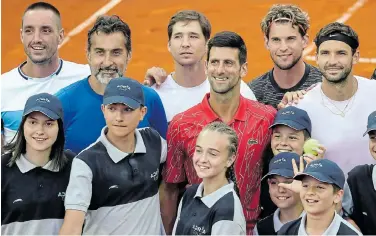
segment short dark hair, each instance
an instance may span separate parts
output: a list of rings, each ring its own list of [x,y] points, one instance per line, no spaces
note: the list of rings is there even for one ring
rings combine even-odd
[[[333,192],[334,194],[340,191],[341,190],[342,190],[340,187],[334,184],[332,184],[333,188]]]
[[[24,12],[24,16],[28,11],[35,10],[39,9],[48,10],[52,11],[58,18],[59,19],[58,23],[58,27],[61,28],[61,16],[59,11],[56,7],[49,3],[45,2],[37,2],[28,6]],[[23,24],[23,16],[22,18],[22,26]]]
[[[203,35],[204,35],[206,41],[209,40],[211,33],[211,25],[208,19],[201,13],[196,11],[190,10],[183,10],[176,13],[176,14],[172,16],[168,24],[168,29],[167,27],[168,33],[168,39],[170,40],[172,35],[173,27],[177,22],[188,21],[186,22],[194,21],[198,21],[201,27]]]
[[[214,35],[214,37],[209,40],[208,45],[207,55],[207,59],[209,62],[211,48],[214,47],[224,47],[237,48],[239,51],[239,61],[240,65],[243,65],[247,60],[247,49],[244,41],[241,36],[234,32],[227,31],[223,31],[218,33]]]
[[[24,116],[22,120],[17,132],[15,136],[10,143],[4,146],[4,153],[12,153],[11,158],[7,166],[13,166],[16,162],[16,160],[20,158],[21,154],[26,154],[26,140],[24,134],[24,125],[28,116]],[[64,151],[65,139],[63,123],[62,119],[58,119],[58,129],[59,127],[57,138],[55,142],[52,146],[50,159],[52,162],[52,167],[54,168],[61,169],[65,166],[69,159],[65,156]]]
[[[349,26],[342,23],[337,22],[333,22],[325,26],[317,33],[315,38],[314,41],[316,45],[317,49],[317,53],[319,50],[319,43],[321,38],[323,37],[327,37],[328,35],[337,33],[345,35],[357,42],[358,46],[359,44],[359,39],[357,33]],[[352,52],[353,54],[356,52],[357,48],[352,48]]]
[[[128,54],[131,53],[132,48],[131,45],[131,31],[128,25],[128,24],[121,20],[119,16],[115,15],[110,15],[112,16],[102,16],[98,17],[94,25],[88,32],[87,50],[89,53],[91,46],[91,38],[94,33],[98,33],[100,32],[104,33],[108,35],[113,33],[120,32],[124,35],[125,39],[126,39],[125,46],[128,52]]]

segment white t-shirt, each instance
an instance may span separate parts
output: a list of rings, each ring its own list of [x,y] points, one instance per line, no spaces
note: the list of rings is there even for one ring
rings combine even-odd
[[[344,101],[332,101],[323,94],[320,83],[307,93],[297,106],[298,107],[307,111],[312,123],[312,138],[317,139],[326,149],[325,158],[334,161],[342,169],[346,176],[351,169],[358,165],[376,163],[369,151],[369,140],[368,136],[362,137],[366,130],[368,117],[372,112],[376,110],[376,81],[371,80],[361,77],[355,76],[358,82],[358,89],[354,96],[348,100]],[[345,116],[335,115],[340,113],[338,109],[342,110],[347,106]]]
[[[4,123],[4,127],[5,141],[8,142],[14,137],[22,119],[22,116],[25,104],[28,98],[33,95],[40,93],[45,93],[54,94],[61,89],[90,75],[90,68],[88,65],[78,64],[60,59],[60,65],[58,69],[48,77],[42,78],[32,78],[25,75],[20,68],[24,65],[24,63],[8,72],[1,75],[1,117]]]
[[[170,74],[162,85],[157,89],[155,83],[152,87],[159,95],[162,101],[166,114],[168,123],[175,115],[185,111],[201,102],[204,97],[206,93],[210,92],[210,84],[207,79],[201,84],[197,86],[190,88],[183,87],[176,83]],[[248,99],[252,100],[256,100],[255,95],[249,87],[244,81],[241,81],[241,86],[240,91],[242,96]]]

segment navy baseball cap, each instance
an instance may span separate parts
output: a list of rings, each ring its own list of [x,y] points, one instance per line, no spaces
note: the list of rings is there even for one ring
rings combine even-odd
[[[292,164],[292,160],[294,159],[299,168],[300,161],[300,157],[298,154],[291,152],[283,152],[278,154],[272,158],[269,164],[269,171],[262,179],[262,180],[269,176],[276,175],[278,175],[287,178],[293,178],[294,176],[294,172]]]
[[[61,101],[55,96],[47,93],[42,93],[31,96],[28,100],[27,99],[25,106],[23,114],[23,117],[30,114],[30,113],[38,111],[49,117],[50,119],[54,120],[63,119],[63,110]]]
[[[302,180],[304,176],[310,176],[318,180],[318,181],[330,184],[334,184],[343,190],[345,182],[345,177],[344,173],[340,167],[335,163],[334,162],[327,159],[319,159],[313,161],[308,164],[303,172],[295,176],[294,179],[301,180]]]
[[[363,136],[364,136],[370,132],[371,131],[372,131],[376,130],[376,111],[372,112],[368,117],[367,131],[365,132]]]
[[[269,128],[271,128],[277,125],[285,125],[291,128],[300,131],[306,129],[309,134],[311,137],[311,132],[312,128],[311,121],[306,111],[293,106],[289,106],[278,111],[276,115],[275,119],[273,123]]]
[[[137,109],[142,105],[144,105],[144,94],[142,86],[139,82],[129,78],[122,77],[118,78],[111,79],[109,83],[108,83],[104,92],[103,100],[103,104],[106,105],[116,103],[120,103],[124,104],[133,109]]]

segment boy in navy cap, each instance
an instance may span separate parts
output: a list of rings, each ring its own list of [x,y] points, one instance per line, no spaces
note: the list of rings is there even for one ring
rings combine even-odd
[[[366,164],[357,166],[349,172],[347,182],[349,188],[345,188],[345,193],[343,203],[344,212],[358,225],[363,234],[376,235],[376,212],[375,208],[376,204],[376,171],[375,164],[366,165]],[[367,129],[364,135],[369,135],[369,149],[372,156],[376,161],[376,110],[369,115]]]
[[[300,189],[293,188],[296,192],[300,192],[300,196],[305,212],[302,217],[294,221],[288,223],[283,226],[278,233],[278,235],[363,235],[349,223],[336,213],[336,205],[340,203],[343,195],[343,190],[345,182],[345,176],[343,172],[337,164],[327,159],[319,159],[308,164],[302,173],[297,174],[294,179],[301,182]],[[285,184],[281,183],[280,186],[286,187],[292,189],[292,185],[297,186],[296,182],[291,184]]]
[[[269,164],[269,171],[262,179],[262,181],[267,180],[269,188],[269,192],[272,202],[279,208],[274,213],[259,221],[255,227],[253,233],[255,235],[276,235],[279,229],[286,223],[300,217],[303,211],[303,207],[300,200],[299,194],[285,188],[277,186],[280,183],[293,183],[294,171],[292,161],[293,159],[298,166],[300,165],[300,157],[298,154],[290,152],[282,152],[273,157]]]
[[[305,161],[311,161],[324,156],[325,148],[320,144],[316,150],[319,156],[314,156],[310,154],[305,154],[303,151],[304,142],[311,138],[312,126],[311,121],[306,111],[292,106],[290,106],[278,111],[274,121],[270,127],[272,130],[271,145],[266,148],[263,157],[263,161],[264,165],[263,170],[264,176],[268,171],[268,165],[273,156],[283,152],[292,152],[296,153],[300,156],[304,156]],[[273,213],[277,208],[270,199],[266,182],[262,182],[261,187],[261,202],[262,212],[259,218],[263,218]]]
[[[163,231],[159,203],[158,181],[160,164],[165,162],[167,150],[166,141],[154,130],[150,128],[135,129],[146,113],[142,85],[136,81],[126,78],[116,78],[109,81],[104,93],[102,108],[106,123],[98,140],[80,153],[73,161],[69,184],[66,193],[65,203],[66,213],[63,225],[60,234],[85,234],[108,235],[114,234],[131,235],[147,234],[160,235]]]

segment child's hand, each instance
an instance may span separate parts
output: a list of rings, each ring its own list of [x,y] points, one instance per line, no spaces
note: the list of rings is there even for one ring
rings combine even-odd
[[[297,180],[294,180],[293,182],[289,184],[283,183],[279,183],[278,186],[281,187],[288,189],[296,193],[300,193],[302,186],[302,185],[301,181]],[[292,164],[294,172],[294,175],[296,175],[303,172],[305,167],[304,165],[303,158],[304,157],[300,157],[300,163],[299,168],[298,168],[296,163],[294,159],[292,160]]]

